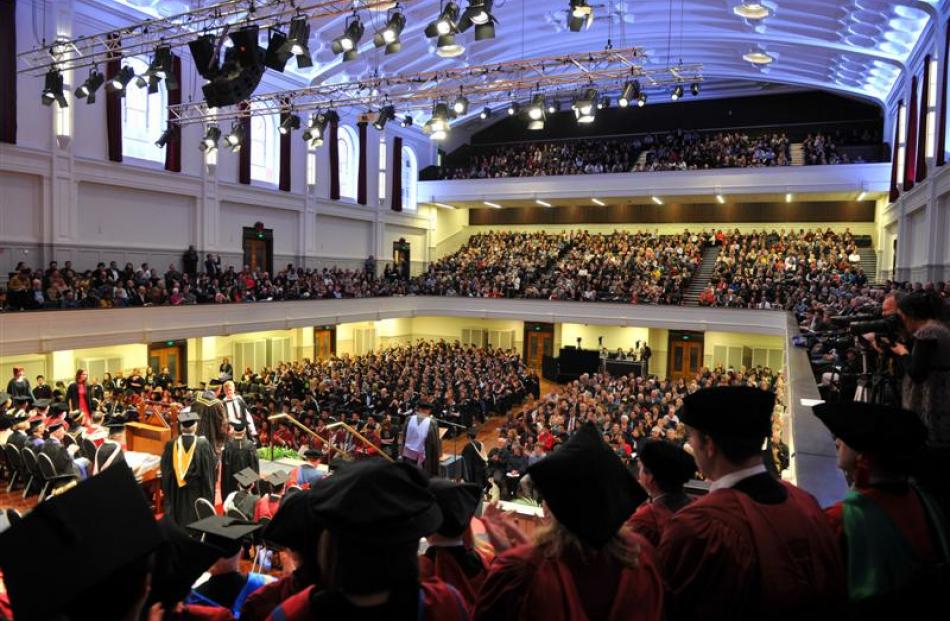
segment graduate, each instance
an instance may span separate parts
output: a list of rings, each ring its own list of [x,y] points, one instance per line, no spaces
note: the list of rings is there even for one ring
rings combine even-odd
[[[259,521],[263,518],[271,519],[277,513],[282,496],[284,487],[289,478],[289,471],[277,471],[261,479],[267,486],[261,490],[266,491],[256,503],[253,514],[253,519],[255,522]]]
[[[190,410],[198,416],[197,435],[204,437],[210,442],[216,456],[220,456],[227,438],[228,428],[227,417],[224,405],[217,397],[213,390],[208,389],[203,392],[191,403]]]
[[[243,422],[231,422],[231,436],[225,445],[221,455],[221,492],[222,498],[226,498],[237,489],[237,483],[234,477],[236,473],[248,468],[256,472],[260,472],[259,459],[255,443],[246,437],[246,428]]]
[[[436,578],[419,579],[418,554],[419,538],[438,530],[443,519],[423,473],[417,467],[404,463],[391,463],[380,460],[369,460],[342,467],[324,483],[296,496],[306,498],[311,523],[322,525],[317,554],[325,588],[308,587],[285,601],[272,612],[269,618],[273,621],[305,621],[321,619],[380,619],[434,621],[464,621],[469,618],[467,604],[456,589]]]
[[[124,447],[126,443],[125,430],[125,423],[118,421],[114,421],[107,424],[108,436],[96,450],[93,466],[92,475],[98,474],[103,470],[116,463],[125,463]]]
[[[438,478],[430,480],[430,489],[443,514],[442,524],[435,532],[427,536],[428,547],[419,560],[421,578],[434,576],[455,587],[470,606],[474,605],[475,598],[487,574],[488,563],[471,545],[470,522],[482,498],[481,487],[467,483],[459,484],[445,479]]]
[[[437,422],[431,418],[432,405],[427,402],[420,402],[416,407],[415,414],[407,417],[400,437],[401,451],[400,455],[405,461],[415,464],[431,476],[438,476],[442,450]]]
[[[65,422],[64,417],[50,422],[48,429],[49,435],[38,455],[47,455],[52,463],[56,475],[71,475],[84,480],[88,475],[90,467],[89,459],[83,458],[73,459],[64,445],[64,439],[66,435]]]
[[[479,489],[483,490],[488,487],[487,456],[482,442],[477,439],[477,430],[474,428],[469,428],[467,434],[467,441],[465,446],[462,450],[463,477],[467,482],[475,484]]]
[[[592,423],[585,423],[562,447],[528,468],[528,475],[543,498],[545,514],[550,516],[550,524],[535,532],[535,542],[509,549],[496,557],[478,595],[472,618],[478,621],[528,620],[561,621],[588,619],[647,621],[658,621],[663,618],[664,598],[662,579],[654,560],[652,547],[624,524],[646,495]]]
[[[674,514],[663,533],[658,553],[669,595],[670,619],[677,621],[699,619],[758,619],[767,618],[810,619],[839,618],[844,598],[844,574],[837,543],[821,509],[809,494],[768,474],[761,459],[761,448],[770,431],[775,395],[746,385],[702,389],[686,397],[678,415],[687,428],[687,439],[700,472],[712,483],[708,494]]]
[[[851,489],[845,499],[826,509],[825,513],[837,537],[846,560],[848,591],[853,617],[932,619],[945,617],[943,590],[950,582],[950,530],[937,502],[907,477],[914,459],[927,441],[927,429],[915,413],[895,407],[857,402],[816,404],[813,410],[835,438],[839,466],[851,483]]]
[[[324,454],[315,448],[309,448],[303,451],[303,457],[307,461],[291,471],[288,485],[293,486],[297,486],[305,490],[310,488],[312,484],[324,478],[326,474],[318,469]]]
[[[160,461],[162,490],[164,498],[164,513],[171,515],[173,520],[181,527],[196,521],[197,516],[194,504],[199,497],[214,503],[216,468],[214,451],[208,440],[196,434],[199,417],[195,412],[183,412],[179,414],[180,435],[166,444]]]
[[[662,533],[674,513],[691,503],[691,498],[683,492],[683,487],[696,473],[696,465],[692,456],[682,448],[664,440],[647,440],[642,446],[638,455],[638,481],[650,497],[649,501],[641,504],[628,522],[635,532],[639,533],[655,547],[659,545]]]
[[[260,479],[259,473],[251,468],[246,468],[241,471],[234,474],[233,476],[238,488],[223,499],[223,509],[226,513],[233,510],[236,510],[248,519],[254,515],[254,511],[257,503],[260,499],[259,495],[253,493],[253,489],[255,485]]]

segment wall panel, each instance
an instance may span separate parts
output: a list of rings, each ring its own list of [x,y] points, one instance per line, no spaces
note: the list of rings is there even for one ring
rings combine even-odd
[[[78,220],[79,246],[155,249],[160,248],[185,250],[189,244],[194,244],[194,224],[195,200],[185,196],[84,182],[78,186]]]
[[[263,209],[259,206],[249,205],[230,202],[221,202],[219,242],[222,248],[237,252],[242,251],[243,227],[253,227],[256,221],[261,221],[265,228],[273,229],[275,265],[281,265],[277,260],[278,255],[295,256],[299,254],[299,219],[298,212],[285,209],[269,208]]]
[[[374,254],[372,241],[373,223],[368,221],[343,218],[325,215],[316,215],[316,249],[318,255],[328,257],[336,257],[358,259],[364,259],[371,254]]]
[[[42,215],[43,211],[42,188],[42,179],[37,176],[12,172],[0,171],[0,242],[40,243],[42,239]]]

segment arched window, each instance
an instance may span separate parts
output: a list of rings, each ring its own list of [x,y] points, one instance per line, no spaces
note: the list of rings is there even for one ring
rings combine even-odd
[[[129,83],[125,90],[125,95],[122,99],[122,147],[124,156],[157,162],[164,162],[165,156],[164,149],[157,147],[155,143],[163,132],[166,124],[166,114],[167,96],[164,81],[159,82],[157,92],[149,94],[147,87],[139,87],[136,79]],[[125,63],[132,68],[136,76],[141,76],[148,70],[148,63],[140,58],[129,58]]]
[[[403,211],[416,211],[417,207],[417,191],[418,171],[417,160],[414,152],[409,146],[402,146],[401,163],[402,205]]]
[[[279,160],[277,147],[279,136],[277,119],[275,115],[260,115],[251,117],[251,176],[252,180],[273,184],[277,183]]]
[[[338,148],[340,191],[341,197],[356,199],[357,182],[358,142],[355,131],[350,127],[341,125],[338,130]]]

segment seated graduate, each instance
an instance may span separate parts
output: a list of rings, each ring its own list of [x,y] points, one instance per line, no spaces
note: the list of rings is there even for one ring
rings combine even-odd
[[[312,448],[308,448],[303,451],[303,456],[306,462],[293,470],[290,475],[289,485],[293,486],[297,486],[303,489],[309,489],[312,484],[326,476],[325,473],[318,469],[324,454],[320,450]]]
[[[185,602],[230,610],[235,617],[239,615],[246,598],[260,587],[274,580],[271,576],[253,572],[245,574],[240,571],[240,560],[243,544],[251,541],[250,536],[262,527],[258,524],[251,524],[222,516],[212,516],[188,525],[187,530],[203,535],[205,544],[217,549],[218,558],[210,568],[206,580],[199,580],[193,587]]]
[[[642,446],[638,455],[638,481],[650,497],[649,501],[640,505],[628,523],[634,530],[648,540],[654,547],[658,546],[664,529],[674,513],[689,504],[693,500],[683,491],[683,487],[696,473],[696,465],[692,456],[678,445],[662,440],[647,440]]]
[[[318,590],[323,588],[317,558],[317,544],[322,529],[309,519],[309,501],[304,493],[285,495],[274,518],[264,529],[260,538],[271,548],[276,548],[281,555],[286,574],[277,580],[259,588],[248,596],[240,612],[240,618],[245,621],[265,621],[271,613],[280,603],[306,588],[313,586]]]
[[[812,409],[836,439],[839,466],[851,483],[851,489],[845,499],[825,511],[845,556],[849,597],[854,617],[933,619],[944,617],[945,588],[950,581],[950,530],[937,502],[908,478],[908,472],[927,439],[927,429],[914,412],[892,407],[856,402],[821,403]]]
[[[237,483],[234,474],[248,468],[256,472],[260,472],[259,457],[255,443],[246,437],[247,432],[245,424],[241,421],[230,422],[231,434],[223,449],[221,456],[221,492],[222,498],[226,498],[237,489]]]
[[[263,484],[262,489],[263,494],[255,506],[253,517],[253,521],[257,522],[264,518],[271,519],[277,513],[282,496],[285,484],[289,477],[289,471],[277,471],[261,480]]]
[[[108,432],[108,436],[96,450],[93,466],[93,475],[97,474],[117,462],[125,462],[124,452],[123,448],[126,442],[125,433],[125,423],[117,420],[110,422],[107,426]]]
[[[418,548],[420,538],[437,530],[442,522],[441,511],[428,488],[426,477],[417,467],[406,463],[391,463],[380,460],[367,460],[342,467],[322,484],[296,496],[306,498],[311,522],[325,527],[317,546],[320,569],[326,588],[322,591],[310,586],[284,602],[268,617],[273,621],[304,621],[314,619],[380,619],[438,621],[465,621],[468,617],[468,608],[457,589],[436,578],[419,579]]]
[[[84,480],[88,475],[90,468],[89,460],[82,457],[74,459],[63,443],[66,435],[65,417],[51,421],[48,427],[49,435],[42,447],[40,453],[48,456],[52,463],[56,475],[73,475]]]
[[[249,520],[254,515],[257,504],[261,497],[252,491],[256,484],[260,478],[258,472],[250,468],[246,468],[232,475],[237,485],[237,489],[229,494],[223,501],[223,509],[226,513],[233,509],[238,511]]]
[[[470,523],[481,499],[481,490],[477,485],[455,483],[445,479],[431,479],[430,488],[443,514],[442,524],[435,532],[427,536],[428,547],[419,560],[420,576],[424,578],[435,576],[456,588],[470,606],[474,604],[475,597],[487,574],[487,562],[471,545]]]
[[[99,475],[80,483],[72,489],[44,501],[0,536],[0,564],[16,621],[137,621],[140,617],[148,591],[154,551],[161,545],[163,538],[142,491],[130,469],[123,464],[117,464]],[[52,589],[48,580],[50,567],[71,568],[67,579],[59,580]]]
[[[768,474],[762,461],[762,446],[770,431],[775,395],[746,385],[702,389],[687,396],[677,416],[686,424],[687,438],[700,471],[711,484],[709,493],[674,514],[662,535],[658,553],[669,595],[670,619],[760,619],[765,618],[812,619],[839,618],[844,600],[844,574],[837,543],[820,507],[811,495]]]
[[[550,525],[535,532],[535,543],[515,547],[497,556],[479,593],[473,615],[473,620],[562,620],[593,619],[618,620],[658,620],[663,618],[663,584],[649,544],[624,524],[646,495],[592,423],[586,423],[558,450],[528,469],[528,474],[544,500],[545,513],[550,515]]]

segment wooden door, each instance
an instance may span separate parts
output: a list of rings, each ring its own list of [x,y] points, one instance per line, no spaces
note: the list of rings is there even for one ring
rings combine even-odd
[[[266,244],[263,240],[251,239],[244,241],[244,246],[245,264],[249,266],[252,271],[258,269],[266,271]]]
[[[547,332],[527,332],[525,336],[525,361],[528,367],[537,370],[541,369],[544,355],[553,355],[553,333]]]
[[[335,354],[335,329],[314,329],[314,355],[316,360],[327,360]]]
[[[179,344],[169,345],[161,344],[163,345],[149,346],[148,359],[149,366],[156,375],[161,373],[162,369],[167,367],[170,374],[177,383],[181,381],[184,373],[184,367],[186,363],[184,352],[184,346]]]
[[[681,378],[688,380],[695,376],[702,366],[703,352],[703,346],[701,342],[691,341],[673,341],[671,344],[670,355],[670,379],[675,381]]]

